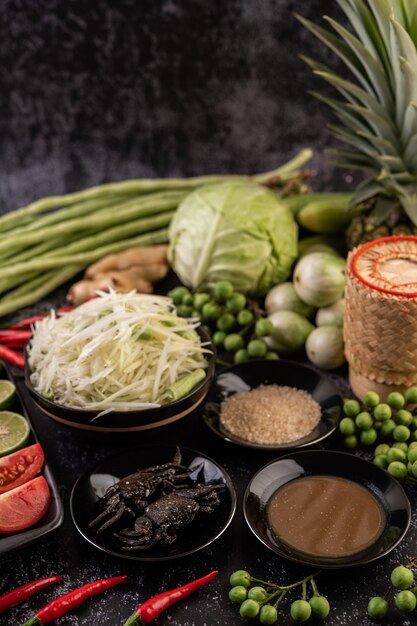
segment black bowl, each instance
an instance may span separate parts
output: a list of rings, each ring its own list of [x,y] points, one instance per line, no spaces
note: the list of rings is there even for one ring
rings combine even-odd
[[[266,465],[255,474],[246,488],[243,505],[245,519],[251,530],[264,545],[275,553],[290,560],[307,566],[331,569],[350,567],[367,564],[384,556],[396,547],[404,537],[409,527],[411,517],[409,501],[401,485],[388,472],[365,460],[350,453],[321,450],[294,452]],[[321,558],[300,553],[283,543],[273,534],[267,522],[266,509],[268,501],[278,488],[296,479],[315,475],[324,475],[349,479],[369,489],[379,502],[385,512],[386,522],[384,530],[372,545],[362,552],[338,558]]]
[[[326,440],[336,429],[343,410],[343,401],[335,384],[327,377],[312,367],[295,362],[283,360],[253,360],[231,366],[220,371],[215,377],[204,404],[199,409],[202,419],[212,431],[226,441],[246,447],[271,451],[276,451],[307,447]],[[263,384],[270,384],[290,386],[307,391],[322,408],[322,416],[320,422],[308,435],[291,442],[279,444],[257,444],[238,437],[224,429],[219,420],[221,402],[228,396],[240,391],[246,391],[257,387]]]
[[[192,449],[181,447],[182,464],[197,470],[191,474],[191,479],[203,484],[222,484],[225,488],[219,492],[220,503],[211,514],[199,512],[191,524],[178,532],[178,540],[170,546],[157,546],[132,555],[122,551],[119,544],[115,542],[110,533],[103,537],[88,526],[97,513],[97,502],[107,489],[119,480],[138,469],[172,461],[175,453],[175,446],[161,445],[138,448],[123,452],[106,459],[82,476],[73,487],[70,500],[71,515],[76,528],[87,541],[99,549],[114,556],[139,561],[162,561],[174,559],[194,553],[213,543],[226,529],[232,520],[236,507],[236,496],[232,481],[226,471],[212,459]]]
[[[214,375],[215,365],[215,350],[209,334],[199,326],[197,330],[203,343],[211,350],[211,354],[207,355],[208,365],[205,379],[195,387],[190,393],[179,399],[156,408],[128,411],[115,411],[106,414],[97,419],[98,411],[67,407],[47,399],[37,392],[33,387],[30,380],[30,373],[27,357],[25,361],[25,384],[34,402],[43,413],[53,419],[68,426],[88,431],[105,432],[111,433],[141,431],[152,429],[170,424],[184,417],[194,410],[203,400],[207,393]]]

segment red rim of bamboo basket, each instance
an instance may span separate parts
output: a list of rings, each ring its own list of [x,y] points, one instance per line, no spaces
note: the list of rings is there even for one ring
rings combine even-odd
[[[353,257],[351,267],[353,275],[363,284],[375,290],[380,292],[411,299],[417,297],[417,292],[413,292],[407,293],[393,289],[390,289],[378,286],[364,278],[359,272],[357,265],[359,259],[367,250],[384,242],[407,241],[411,241],[417,243],[417,236],[409,235],[398,235],[394,236],[390,236],[377,239],[362,245],[355,253]]]

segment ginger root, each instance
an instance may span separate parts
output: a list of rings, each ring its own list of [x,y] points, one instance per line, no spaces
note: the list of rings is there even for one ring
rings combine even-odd
[[[133,248],[124,251],[118,254],[112,254],[89,266],[85,272],[83,280],[72,285],[67,295],[67,299],[74,304],[78,304],[95,295],[97,290],[107,291],[112,288],[117,291],[125,293],[134,290],[143,293],[153,293],[153,284],[165,277],[169,270],[167,255],[167,246],[163,245],[156,246]]]

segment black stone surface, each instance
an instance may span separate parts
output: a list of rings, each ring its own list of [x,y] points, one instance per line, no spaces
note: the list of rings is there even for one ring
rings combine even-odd
[[[330,117],[326,108],[306,93],[320,85],[297,55],[302,52],[333,64],[324,50],[293,18],[294,9],[316,20],[323,13],[340,16],[336,1],[251,0],[94,0],[3,0],[0,4],[0,212],[6,212],[42,196],[66,192],[102,182],[140,176],[188,175],[215,172],[254,172],[269,169],[293,156],[303,146],[313,146],[316,152],[312,165],[318,172],[314,185],[317,189],[350,188],[351,174],[334,170],[322,160],[324,150],[334,144],[325,126]],[[229,574],[242,566],[260,578],[287,581],[299,580],[307,571],[271,554],[249,532],[240,513],[242,493],[249,478],[274,455],[240,450],[219,440],[193,414],[175,426],[135,437],[137,443],[173,441],[201,450],[218,460],[230,472],[238,491],[238,515],[219,541],[192,558],[157,566],[133,564],[106,557],[85,543],[71,524],[68,508],[69,492],[78,476],[106,456],[132,445],[135,441],[86,435],[56,424],[42,415],[28,402],[28,406],[65,503],[65,523],[55,534],[32,547],[3,558],[0,562],[0,593],[34,578],[60,572],[66,579],[59,591],[67,591],[96,578],[127,572],[129,579],[123,586],[86,603],[56,622],[58,626],[120,626],[136,605],[153,594],[218,568],[221,572],[213,584],[165,613],[155,624],[177,626],[228,626],[244,623],[227,598]],[[368,567],[322,574],[317,582],[333,606],[327,625],[371,625],[365,615],[368,597],[386,591],[390,569],[414,554],[417,535],[414,493],[410,493],[413,507],[412,527],[405,541],[391,556]],[[1,626],[16,626],[58,593],[56,586],[0,617]],[[51,304],[64,302],[65,286],[35,308],[47,310]],[[411,624],[417,618],[392,611],[387,624]],[[279,624],[291,624],[286,602]],[[335,376],[346,392],[345,378]]]

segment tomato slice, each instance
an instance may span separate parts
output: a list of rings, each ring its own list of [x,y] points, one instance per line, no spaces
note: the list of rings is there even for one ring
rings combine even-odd
[[[51,499],[49,487],[47,482],[43,476],[39,476],[12,490],[4,494],[0,495],[0,533],[13,533],[29,527],[35,524],[48,510]]]
[[[44,462],[44,454],[41,445],[37,443],[19,450],[4,457],[0,458],[0,495],[27,482],[39,473]]]

